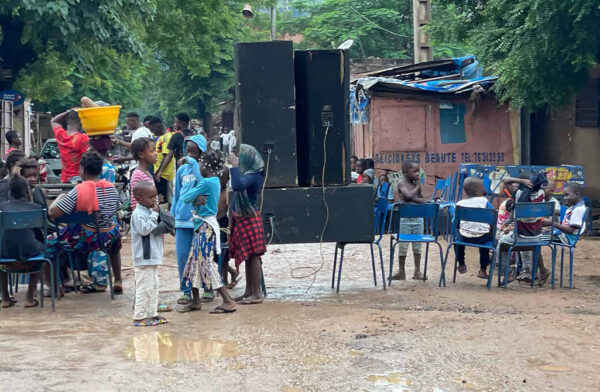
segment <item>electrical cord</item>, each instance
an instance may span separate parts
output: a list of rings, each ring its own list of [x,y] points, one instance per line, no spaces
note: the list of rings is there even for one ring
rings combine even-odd
[[[261,193],[261,199],[260,203],[259,214],[262,214],[263,205],[264,197],[264,193],[266,185],[268,179],[270,162],[270,158],[272,151],[272,150],[269,146],[268,150],[268,154],[266,167],[265,172],[265,179],[264,179],[262,188]]]
[[[313,278],[305,293],[307,293],[312,288],[316,280],[316,276],[322,269],[325,263],[325,259],[323,255],[323,249],[324,235],[328,225],[330,216],[330,211],[329,206],[326,200],[325,177],[327,158],[326,145],[328,133],[330,126],[327,126],[325,132],[323,143],[324,158],[321,176],[321,182],[323,201],[326,211],[326,215],[325,222],[320,235],[319,250],[321,261],[321,263],[318,267],[308,266],[293,267],[285,255],[284,252],[280,252],[290,268],[290,276],[294,279],[305,279],[312,276]],[[281,243],[281,238],[276,230],[272,215],[269,218],[271,229],[271,237],[269,243],[266,245],[271,245],[271,244],[276,234]],[[307,270],[307,269],[312,271],[306,274],[296,275],[296,271],[303,270]]]

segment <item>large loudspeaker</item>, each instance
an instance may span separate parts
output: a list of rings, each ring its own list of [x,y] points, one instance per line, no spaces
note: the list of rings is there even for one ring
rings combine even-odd
[[[297,186],[297,171],[294,84],[293,48],[291,41],[239,43],[235,44],[235,60],[236,86],[235,105],[237,117],[237,127],[242,143],[253,145],[263,156],[265,163],[269,162],[266,187],[282,187]]]
[[[323,199],[323,187],[266,189],[263,196],[263,216],[266,240],[269,243],[320,243],[322,230],[326,226],[322,242],[368,242],[373,240],[374,215],[373,211],[374,199],[374,188],[369,185],[359,185],[355,184],[342,187],[325,187],[325,199],[329,209],[328,220],[327,211]]]
[[[324,186],[351,184],[350,161],[349,107],[349,62],[343,50],[309,50],[307,51],[296,51],[294,61],[296,89],[296,119],[298,155],[299,186],[311,186],[322,185],[323,171],[324,164]]]

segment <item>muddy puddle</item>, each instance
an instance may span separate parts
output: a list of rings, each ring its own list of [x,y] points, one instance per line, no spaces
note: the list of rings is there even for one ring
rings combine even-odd
[[[167,333],[158,332],[139,334],[133,337],[124,353],[125,357],[137,362],[152,363],[165,363],[215,361],[221,359],[235,358],[239,355],[236,341],[213,339],[191,339]]]

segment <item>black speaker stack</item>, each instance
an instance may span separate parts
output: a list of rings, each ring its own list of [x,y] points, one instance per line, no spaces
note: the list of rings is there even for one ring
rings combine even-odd
[[[320,242],[326,216],[330,218],[322,241],[348,242],[363,242],[372,239],[374,190],[372,186],[350,185],[349,78],[349,62],[344,50],[293,50],[292,41],[237,43],[235,47],[236,92],[235,97],[236,123],[241,142],[252,145],[260,151],[268,168],[263,207],[266,234],[273,243]]]

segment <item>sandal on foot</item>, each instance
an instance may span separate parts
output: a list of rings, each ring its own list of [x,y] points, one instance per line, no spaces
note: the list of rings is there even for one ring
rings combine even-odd
[[[167,304],[159,304],[157,310],[159,312],[171,312],[172,310],[172,308]]]
[[[24,308],[31,308],[39,306],[39,301],[37,299],[33,299],[33,303],[30,305],[24,305]]]
[[[81,292],[84,294],[98,293],[102,293],[106,291],[106,287],[105,287],[102,289],[97,288],[97,287],[92,284],[88,284],[86,285],[81,287]]]
[[[189,294],[184,294],[177,300],[177,304],[182,305],[186,305],[191,303],[192,301],[191,295]]]
[[[168,320],[165,318],[161,316],[157,316],[153,319],[157,321],[157,324],[164,324],[168,323]]]
[[[458,267],[458,271],[460,274],[464,274],[467,273],[467,268],[466,264],[459,264]]]
[[[479,278],[487,280],[489,277],[489,276],[486,271],[480,270],[477,276]]]
[[[7,308],[14,307],[15,305],[15,303],[9,300],[5,303],[6,302],[3,302],[1,308],[5,309]]]
[[[245,299],[249,297],[249,295],[244,294],[244,295],[236,297],[234,300],[235,302],[239,302],[244,300]]]
[[[145,319],[141,320],[135,320],[133,321],[133,325],[136,327],[143,327],[154,326],[158,325],[158,320],[154,319]]]
[[[204,292],[201,297],[201,302],[204,303],[209,303],[213,301],[215,297],[215,294],[212,292]]]
[[[245,305],[262,304],[264,301],[264,299],[256,300],[254,300],[247,298],[238,302],[238,304]]]
[[[231,309],[227,309],[221,306],[216,307],[216,308],[209,312],[209,314],[227,314],[236,312],[237,309],[235,308]]]
[[[225,287],[229,290],[230,290],[236,287],[237,285],[241,280],[242,279],[241,274],[234,279],[232,283],[229,284]]]
[[[175,307],[176,311],[181,313],[185,313],[193,311],[200,311],[201,309],[201,304],[195,305],[191,302],[190,303],[183,305],[179,304]]]

